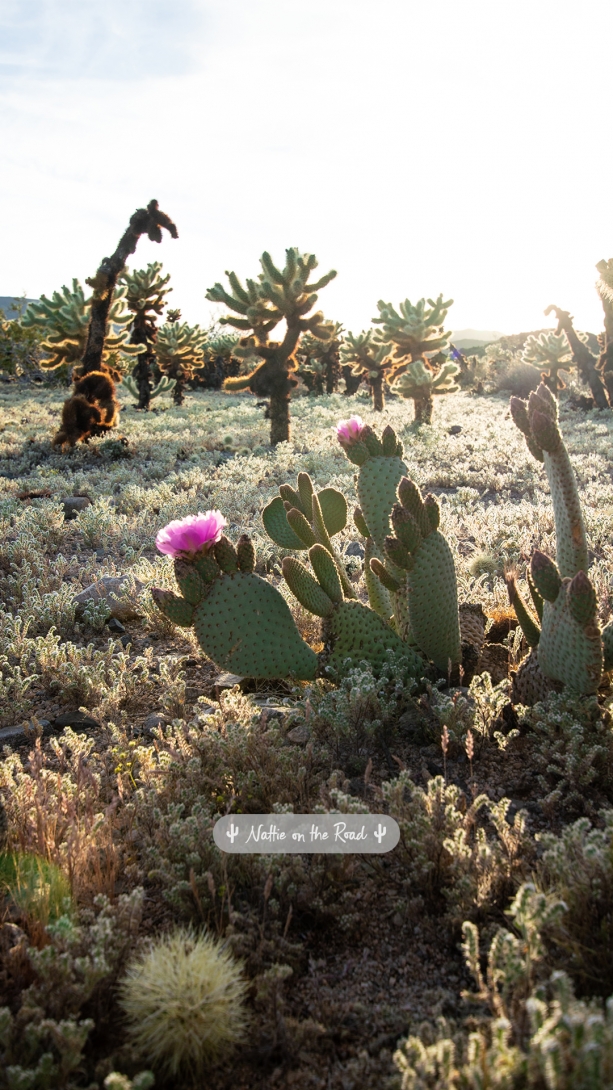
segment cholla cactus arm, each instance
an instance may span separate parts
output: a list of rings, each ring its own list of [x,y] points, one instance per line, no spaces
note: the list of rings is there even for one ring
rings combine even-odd
[[[316,292],[336,277],[336,271],[331,271],[312,285],[308,283],[311,273],[318,264],[313,254],[301,254],[295,247],[286,250],[286,262],[283,270],[278,269],[266,251],[261,258],[262,271],[256,280],[247,280],[244,288],[234,272],[227,272],[232,294],[217,282],[206,294],[208,300],[225,303],[234,314],[226,316],[220,321],[246,333],[241,346],[246,354],[260,357],[264,362],[241,380],[229,379],[224,385],[229,391],[247,387],[259,397],[270,397],[271,444],[289,440],[289,404],[291,392],[297,381],[290,375],[296,368],[295,353],[302,335],[308,333],[322,341],[330,341],[335,328],[325,321],[320,311],[307,316],[317,300]],[[287,322],[283,342],[268,344],[268,336],[281,320]]]
[[[273,586],[254,573],[255,555],[252,543],[244,534],[236,547],[220,533],[223,522],[217,511],[173,523],[158,535],[158,547],[175,557],[175,574],[182,596],[155,589],[151,592],[156,605],[173,623],[193,627],[202,650],[219,667],[247,677],[313,679],[317,670],[317,656],[300,636],[286,601]]]
[[[441,293],[436,301],[421,299],[414,305],[407,299],[399,305],[399,314],[392,305],[381,301],[377,304],[379,311],[379,317],[374,319],[375,323],[381,325],[381,339],[384,343],[395,346],[395,355],[397,359],[409,358],[414,360],[420,358],[425,354],[432,354],[448,346],[450,334],[444,332],[443,328],[446,317],[453,300],[444,301]]]
[[[43,295],[38,302],[29,304],[22,319],[23,328],[35,328],[41,331],[43,338],[41,346],[46,355],[40,364],[44,370],[56,370],[63,366],[68,370],[81,360],[87,343],[91,298],[86,298],[82,286],[76,278],[72,280],[72,291],[65,285],[49,299]],[[125,289],[116,289],[109,313],[102,362],[107,362],[112,354],[115,363],[121,356],[135,356],[141,351],[140,347],[129,344],[127,330],[131,317],[125,306]]]
[[[405,477],[398,488],[398,496],[401,502],[394,505],[391,520],[395,533],[385,539],[385,553],[393,566],[406,572],[406,599],[410,637],[437,667],[445,671],[461,662],[461,641],[456,577],[453,557],[446,539],[438,529],[439,517],[439,506],[431,495],[423,499],[417,486]],[[371,566],[376,575],[379,566],[373,562]]]
[[[460,386],[455,382],[455,377],[460,371],[459,365],[453,361],[446,362],[435,372],[428,368],[422,359],[418,359],[408,365],[406,369],[396,380],[392,386],[392,391],[407,399],[412,399],[415,404],[415,418],[417,422],[431,423],[432,407],[433,396],[457,392]]]
[[[543,368],[542,376],[543,380],[554,393],[564,388],[565,384],[559,375],[559,370],[566,364],[572,363],[572,356],[566,336],[562,333],[557,333],[553,331],[546,331],[536,335],[532,335],[527,338],[520,358],[524,363]]]
[[[548,387],[541,383],[537,391],[531,393],[527,403],[516,397],[510,398],[510,410],[513,421],[526,438],[531,453],[544,462],[553,502],[556,533],[556,554],[558,566],[563,577],[572,577],[580,570],[587,571],[589,562],[585,529],[575,475],[557,423],[557,403]]]

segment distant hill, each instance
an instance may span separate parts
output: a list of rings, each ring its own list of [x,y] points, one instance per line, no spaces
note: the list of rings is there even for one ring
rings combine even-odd
[[[16,317],[16,312],[13,308],[13,304],[17,304],[19,308],[19,314],[23,313],[23,312],[29,303],[39,301],[32,299],[24,299],[21,297],[0,297],[0,310],[2,310],[6,318],[11,319]]]
[[[454,345],[460,349],[474,346],[485,345],[499,340],[504,334],[497,331],[485,331],[472,329],[468,328],[463,330],[453,331],[451,335],[451,340]]]

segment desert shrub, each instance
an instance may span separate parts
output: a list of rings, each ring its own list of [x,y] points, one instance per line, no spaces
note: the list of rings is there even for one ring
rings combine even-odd
[[[46,927],[46,944],[40,949],[31,946],[23,934],[13,937],[13,964],[19,966],[20,980],[34,980],[20,991],[15,1013],[8,1007],[0,1008],[0,1087],[4,1090],[57,1086],[69,1090],[92,1083],[84,1078],[85,1048],[95,1024],[101,1030],[108,1018],[113,986],[124,966],[138,930],[142,913],[143,891],[135,888],[130,895],[121,895],[114,906],[101,895],[91,909],[83,909],[77,920],[63,915]]]
[[[474,735],[477,753],[484,742],[492,738],[503,707],[509,702],[510,682],[506,679],[496,685],[492,685],[491,676],[487,672],[473,678],[466,692],[459,689],[442,691],[432,686],[428,687],[429,705],[442,728],[446,727],[449,735],[450,755],[457,753],[459,746],[464,744],[469,730]]]
[[[532,852],[524,812],[517,812],[511,824],[507,819],[509,799],[494,803],[482,793],[469,804],[459,786],[446,784],[442,776],[431,778],[424,789],[416,785],[406,770],[398,778],[382,784],[382,794],[391,814],[400,824],[401,836],[398,858],[404,874],[402,885],[406,897],[418,905],[425,904],[430,911],[445,915],[451,925],[457,926],[467,913],[479,915],[504,902],[519,880]],[[489,831],[478,819],[486,813],[490,820]]]
[[[559,694],[551,694],[545,702],[534,705],[531,709],[522,709],[519,725],[531,732],[531,762],[537,775],[541,805],[548,814],[561,809],[570,814],[593,813],[601,801],[613,798],[613,734],[610,714],[599,706],[597,697],[581,698],[566,692]]]

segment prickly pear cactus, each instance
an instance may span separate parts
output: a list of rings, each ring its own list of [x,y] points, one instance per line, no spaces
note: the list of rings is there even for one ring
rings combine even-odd
[[[316,678],[318,657],[300,636],[286,602],[274,587],[254,573],[255,554],[249,538],[243,534],[236,549],[226,536],[192,558],[180,557],[175,558],[175,575],[182,595],[154,588],[152,595],[157,607],[175,624],[194,628],[202,650],[217,666],[243,676],[258,678],[290,677],[306,680]]]
[[[424,501],[417,486],[405,476],[399,484],[398,495],[400,502],[394,505],[391,518],[395,536],[388,535],[385,540],[385,554],[395,569],[403,569],[407,574],[408,613],[411,637],[417,645],[440,669],[445,671],[461,662],[461,643],[455,568],[452,553],[446,540],[439,530],[439,508],[433,496],[426,496]],[[373,560],[371,567],[380,578],[393,578],[388,568],[384,576],[380,566]]]
[[[558,413],[556,399],[546,385],[541,383],[536,391],[531,392],[528,403],[516,397],[510,398],[510,410],[513,421],[525,437],[529,449],[535,458],[544,463],[553,502],[556,533],[556,559],[561,576],[572,578],[579,570],[588,571],[588,557],[586,536],[575,475],[558,426]]]
[[[337,435],[348,459],[359,468],[357,489],[363,522],[368,531],[364,536],[372,538],[376,546],[381,549],[390,530],[389,517],[396,498],[396,492],[399,482],[407,470],[402,458],[404,449],[390,426],[385,427],[380,440],[370,427],[363,424],[359,417],[354,417],[349,421],[341,421],[337,428]]]
[[[326,646],[324,657],[326,664],[333,673],[344,673],[347,658],[354,664],[367,659],[376,670],[382,668],[388,649],[398,652],[411,660],[415,678],[422,675],[424,667],[421,657],[413,653],[386,622],[370,608],[355,600],[344,600],[335,565],[327,550],[317,543],[308,552],[315,576],[296,558],[286,557],[282,564],[284,578],[297,599],[307,610],[324,619],[323,633]]]
[[[347,504],[344,496],[337,489],[329,488],[316,492],[309,474],[303,472],[298,475],[297,490],[288,484],[281,485],[279,489],[280,495],[270,502],[261,514],[266,532],[275,543],[283,548],[299,550],[309,549],[315,544],[320,544],[334,557],[345,597],[355,597],[355,592],[339,556],[330,539],[345,528],[347,521]]]
[[[597,622],[597,604],[595,592],[585,571],[579,571],[572,579],[562,578],[555,563],[536,549],[531,560],[531,576],[543,602],[542,628],[538,645],[538,661],[543,674],[582,694],[596,693],[601,679],[604,664],[602,635]]]

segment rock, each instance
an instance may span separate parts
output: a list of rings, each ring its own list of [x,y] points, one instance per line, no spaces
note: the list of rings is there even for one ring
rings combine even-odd
[[[77,710],[63,713],[54,719],[51,725],[55,730],[59,730],[69,726],[76,731],[83,731],[97,729],[101,729],[101,724],[96,720],[84,713]]]
[[[123,634],[125,635],[120,636],[120,641],[123,647],[126,648],[131,644],[131,637],[127,634]]]
[[[75,519],[81,511],[92,504],[92,500],[86,496],[71,496],[61,498],[59,502],[62,503],[64,510],[64,517],[66,521]]]
[[[224,690],[232,688],[243,683],[245,677],[228,672],[223,672],[218,675],[214,682],[213,687],[216,694]]]
[[[143,734],[151,735],[153,730],[166,725],[168,720],[163,715],[155,713],[151,713],[145,720],[143,724]]]
[[[289,710],[287,706],[269,704],[265,702],[254,700],[254,703],[261,708],[262,712],[266,712],[268,720],[278,720],[283,719]]]
[[[198,701],[194,707],[194,709],[199,716],[207,717],[215,714],[219,710],[218,706],[203,702]]]
[[[111,616],[121,622],[136,618],[140,615],[133,602],[125,599],[118,600],[129,591],[131,581],[128,576],[103,576],[75,596],[74,601],[77,606],[84,606],[86,602],[91,601],[97,602],[105,598],[111,611]],[[135,594],[139,594],[145,585],[135,578]]]
[[[352,542],[346,547],[345,552],[345,556],[357,557],[363,559],[365,554],[363,546],[359,542],[355,541],[357,542]]]
[[[106,625],[110,631],[118,635],[123,635],[126,631],[124,626],[117,618],[113,616],[108,619]]]
[[[453,436],[458,435],[463,431],[462,426],[458,425],[452,425],[448,430],[448,434]]]
[[[32,720],[18,725],[10,726],[0,729],[0,747],[5,744],[13,746],[31,745],[36,735],[36,723]],[[52,729],[50,721],[45,719],[35,721],[43,728],[43,736],[50,734]]]
[[[306,745],[310,738],[310,729],[305,725],[299,725],[288,732],[286,736],[287,740],[296,745]]]

